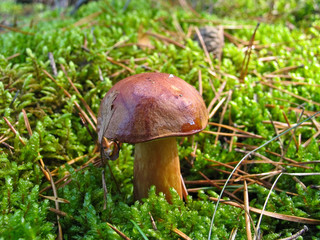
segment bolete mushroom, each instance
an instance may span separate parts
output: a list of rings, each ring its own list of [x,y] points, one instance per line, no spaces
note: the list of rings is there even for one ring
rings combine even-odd
[[[171,198],[170,188],[174,188],[182,199],[182,188],[179,157],[175,138],[178,136],[185,136],[194,134],[202,130],[206,127],[208,120],[208,115],[206,107],[202,98],[195,88],[183,80],[171,74],[161,73],[140,73],[126,78],[116,83],[106,94],[101,103],[99,111],[97,128],[98,134],[98,139],[101,144],[103,137],[116,141],[135,144],[134,177],[134,196],[137,201],[148,196],[148,192],[151,186],[155,185],[157,192],[163,192],[169,202]]]

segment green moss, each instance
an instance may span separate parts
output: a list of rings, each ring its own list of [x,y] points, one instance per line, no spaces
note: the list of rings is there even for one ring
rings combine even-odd
[[[306,111],[319,111],[320,97],[319,93],[320,75],[318,59],[320,53],[319,18],[315,13],[319,6],[313,1],[275,1],[271,13],[270,6],[262,1],[240,1],[233,3],[214,1],[215,13],[210,15],[208,2],[195,3],[194,8],[200,13],[198,17],[176,5],[170,6],[170,12],[165,1],[131,1],[125,10],[125,1],[104,1],[91,1],[72,16],[63,13],[61,9],[49,10],[43,5],[29,6],[33,14],[28,15],[25,9],[11,1],[0,2],[0,16],[4,16],[10,24],[16,19],[17,28],[28,34],[1,29],[0,42],[0,210],[0,239],[53,239],[57,237],[57,215],[49,211],[49,207],[54,208],[54,202],[41,198],[39,191],[50,185],[44,176],[39,164],[40,158],[51,171],[65,164],[54,177],[55,181],[70,173],[64,185],[57,184],[58,196],[71,203],[60,203],[60,210],[66,214],[60,221],[65,239],[121,239],[107,224],[107,221],[132,239],[176,239],[180,237],[172,230],[177,228],[193,239],[207,239],[215,205],[208,197],[217,197],[220,191],[215,185],[187,185],[188,188],[199,187],[199,192],[190,194],[187,202],[182,202],[174,192],[173,204],[168,204],[162,194],[156,196],[154,187],[150,191],[150,196],[139,203],[133,201],[133,144],[122,144],[119,159],[109,163],[116,182],[107,166],[99,168],[93,165],[81,170],[82,165],[96,156],[94,152],[96,136],[92,127],[84,125],[75,107],[75,101],[84,109],[80,97],[84,99],[96,114],[101,100],[114,83],[132,74],[119,65],[108,60],[105,55],[139,73],[147,70],[173,73],[199,88],[198,74],[201,69],[203,97],[208,106],[224,81],[225,85],[222,95],[232,89],[232,95],[222,121],[263,137],[258,139],[236,137],[233,141],[258,147],[276,135],[273,126],[265,121],[285,121],[284,112],[291,124],[298,122],[299,115],[290,109],[303,104]],[[240,160],[243,156],[234,146],[229,150],[229,137],[219,137],[217,143],[215,135],[200,133],[192,139],[178,139],[182,174],[186,180],[203,180],[202,173],[211,179],[226,179],[228,175],[212,166],[211,160],[227,163]],[[226,31],[238,39],[249,41],[254,30],[247,25],[256,26],[258,16],[262,21],[255,37],[256,44],[248,68],[248,73],[243,82],[239,79],[245,54],[244,47],[238,47],[226,38],[221,61],[212,59],[217,77],[213,76],[203,50],[191,37],[181,40],[176,36],[178,22],[185,34],[194,26],[203,26],[195,17],[211,25],[216,21],[226,25],[245,26],[239,29]],[[291,215],[320,219],[319,190],[314,186],[320,183],[319,176],[298,176],[307,189],[290,176],[282,175],[276,186],[285,192],[276,191],[271,194],[266,210]],[[290,133],[277,140],[257,152],[276,162],[292,163],[273,154],[281,154],[285,148],[286,157],[298,162],[319,161],[319,142],[318,137],[311,140],[308,146],[297,149]],[[246,239],[246,230],[243,210],[220,203],[216,216],[211,239],[228,239],[232,230],[237,227],[237,239]],[[277,220],[264,216],[261,227],[264,239],[277,239],[290,236],[303,228],[302,224]],[[159,34],[183,43],[184,48],[149,36],[153,49],[137,47],[138,33],[147,31]],[[262,208],[270,189],[257,184],[252,184],[248,186],[251,207]],[[263,84],[263,76],[290,66],[301,66],[289,72],[291,78],[285,79],[302,85],[284,84],[281,77],[269,79],[275,87],[271,88]],[[320,164],[315,163],[301,165],[282,165],[289,173],[312,173],[320,171]],[[297,128],[295,134],[302,144],[318,132],[312,124]],[[273,164],[248,164],[240,168],[251,174],[275,171]],[[308,225],[309,231],[302,236],[306,239],[320,238],[318,226]],[[49,52],[53,54],[58,72],[54,75],[48,56]],[[25,109],[33,134],[28,134],[22,110]],[[234,185],[227,185],[227,191],[233,191],[242,187],[242,181]],[[7,118],[18,132],[16,136],[10,130],[3,117]],[[74,91],[63,71],[62,66],[80,93]],[[220,122],[221,108],[209,121]],[[107,187],[106,200],[102,182],[103,171]],[[67,161],[81,157],[76,163],[68,166]],[[54,196],[50,188],[40,194]],[[288,91],[302,98],[314,101],[306,103],[303,99],[290,95]],[[272,56],[277,60],[265,61],[260,59]],[[54,76],[56,83],[46,75],[44,70]],[[217,127],[208,125],[207,130],[218,131]],[[251,213],[252,218],[255,224],[259,216]],[[219,166],[220,170],[231,172],[230,168]],[[150,214],[156,222],[156,230],[152,224]],[[296,25],[292,28],[287,27],[289,22]],[[198,149],[193,156],[195,142]],[[240,190],[236,197],[243,197]],[[72,96],[66,96],[64,89]],[[261,158],[252,156],[256,161]]]

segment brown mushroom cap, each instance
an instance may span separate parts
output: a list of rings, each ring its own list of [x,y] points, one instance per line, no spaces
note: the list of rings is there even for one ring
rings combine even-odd
[[[208,113],[203,99],[195,88],[183,80],[171,74],[161,73],[142,73],[125,78],[114,85],[107,93],[101,103],[98,116],[98,122],[97,127],[99,142],[101,142],[103,136],[109,139],[115,140],[120,142],[135,143],[143,142],[160,138],[172,136],[182,136],[194,134],[202,130],[206,127],[208,120]]]

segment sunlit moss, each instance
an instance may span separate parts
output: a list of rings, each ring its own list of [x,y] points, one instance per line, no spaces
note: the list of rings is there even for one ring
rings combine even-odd
[[[81,8],[73,15],[64,14],[61,9],[47,11],[43,5],[37,5],[33,15],[24,15],[24,10],[13,2],[0,3],[0,14],[18,16],[17,27],[25,33],[1,29],[0,42],[0,141],[6,142],[0,146],[0,239],[55,239],[57,235],[57,216],[47,209],[55,207],[54,203],[43,198],[38,193],[50,184],[45,178],[39,164],[40,158],[51,171],[65,164],[53,178],[57,180],[70,173],[69,181],[57,191],[59,197],[71,203],[60,203],[60,210],[66,214],[60,221],[65,239],[121,239],[107,224],[107,221],[132,239],[142,239],[141,231],[150,239],[179,239],[173,230],[177,228],[193,239],[207,239],[215,203],[208,198],[218,196],[220,189],[213,185],[201,185],[199,191],[189,194],[188,201],[183,203],[173,191],[173,205],[166,202],[163,194],[157,195],[152,187],[149,197],[139,202],[133,202],[133,144],[123,144],[118,160],[109,162],[113,175],[107,166],[99,168],[92,165],[80,171],[81,166],[95,156],[95,134],[90,124],[84,125],[75,107],[75,101],[84,109],[80,99],[84,99],[96,115],[101,99],[114,83],[132,74],[119,65],[111,62],[105,57],[109,57],[140,73],[149,70],[173,73],[199,88],[199,70],[202,78],[203,98],[208,106],[224,82],[225,87],[219,100],[232,90],[232,95],[222,119],[220,110],[209,120],[237,127],[263,137],[259,139],[235,137],[232,141],[250,145],[259,146],[276,135],[274,127],[266,122],[271,120],[285,122],[285,114],[291,124],[298,122],[299,115],[288,108],[305,103],[302,99],[289,95],[287,91],[304,98],[319,103],[320,66],[318,60],[320,52],[319,21],[309,0],[303,1],[298,4],[294,1],[276,1],[271,14],[270,6],[262,1],[240,1],[235,6],[227,2],[215,5],[216,13],[210,15],[205,2],[194,5],[203,20],[218,22],[226,26],[235,25],[244,26],[239,29],[225,31],[244,41],[249,41],[258,17],[270,19],[261,23],[256,35],[255,49],[252,53],[247,75],[243,81],[239,80],[245,56],[245,44],[235,45],[226,38],[222,61],[212,59],[214,70],[208,71],[210,66],[202,49],[191,37],[181,40],[175,35],[178,23],[185,34],[194,26],[202,26],[191,12],[184,11],[179,5],[171,6],[169,12],[165,1],[133,1],[125,8],[125,1],[93,1]],[[228,163],[240,160],[244,156],[235,147],[229,148],[230,137],[219,137],[216,142],[216,135],[201,133],[192,138],[178,138],[182,175],[187,180],[203,180],[203,174],[211,179],[226,179],[228,175],[216,169],[214,162]],[[270,195],[266,210],[303,217],[320,218],[319,176],[304,176],[299,179],[305,184],[306,188],[289,176],[282,176],[276,187],[299,195],[293,195],[277,191]],[[216,216],[211,239],[228,239],[233,228],[237,227],[237,239],[246,239],[244,213],[242,209],[220,204]],[[281,138],[287,157],[299,162],[319,160],[319,138],[312,139],[308,145],[297,148],[289,133]],[[302,225],[264,217],[261,226],[264,239],[276,239],[290,236],[301,229]],[[290,72],[291,80],[305,85],[284,85],[281,78],[272,78],[273,89],[264,85],[261,77],[288,66],[301,66]],[[251,207],[262,208],[269,191],[266,187],[252,183],[248,188]],[[144,48],[136,45],[140,31],[160,34],[184,44],[183,48],[154,37],[148,36],[153,49]],[[279,141],[274,141],[258,152],[274,161],[279,161],[283,150]],[[240,168],[251,173],[261,173],[275,170],[273,164],[250,164]],[[284,167],[289,172],[311,173],[320,171],[319,164],[313,163],[306,168],[290,165]],[[296,134],[304,142],[317,132],[316,128],[307,125],[297,129]],[[320,238],[319,227],[311,227],[304,236]],[[309,102],[303,106],[309,111],[319,111],[319,105]],[[48,56],[49,52],[53,54],[57,69],[55,77]],[[16,137],[10,130],[3,117],[7,118],[19,133]],[[32,131],[31,137],[26,127],[23,111],[25,109]],[[75,92],[64,72],[63,68],[80,93]],[[80,25],[82,19],[92,14],[97,16]],[[226,190],[233,191],[242,185],[229,185]],[[50,189],[40,193],[51,197],[54,193]],[[107,194],[103,190],[102,176],[106,182]],[[276,59],[264,62],[263,58],[272,56]],[[67,161],[82,158],[70,166]],[[218,127],[210,126],[207,130],[218,131]],[[258,215],[252,214],[253,221],[257,223]],[[44,70],[54,77],[55,82],[48,77]],[[219,170],[230,171],[227,167],[220,166]],[[152,225],[151,216],[155,221],[157,229]],[[290,30],[288,23],[295,24]],[[198,148],[194,153],[195,142]],[[237,196],[242,198],[242,191]],[[64,90],[72,96],[67,96]]]

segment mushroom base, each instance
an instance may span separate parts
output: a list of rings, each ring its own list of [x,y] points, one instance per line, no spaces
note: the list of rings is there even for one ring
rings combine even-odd
[[[175,137],[170,137],[146,142],[135,144],[134,178],[134,196],[136,200],[148,197],[148,192],[151,186],[155,185],[157,192],[163,192],[170,203],[171,200],[170,188],[174,188],[182,199],[182,189],[180,169],[180,165],[176,141]]]

